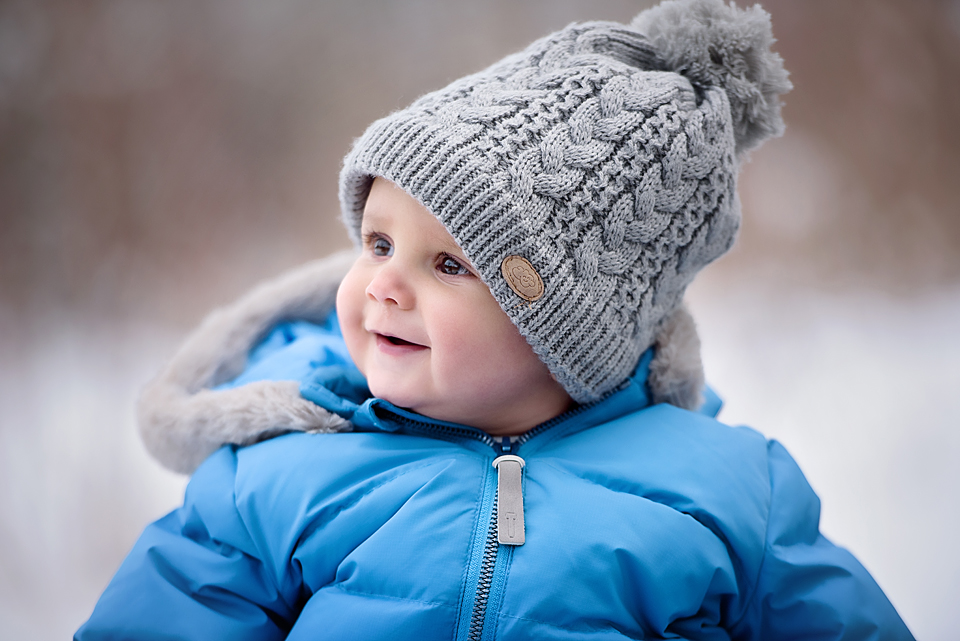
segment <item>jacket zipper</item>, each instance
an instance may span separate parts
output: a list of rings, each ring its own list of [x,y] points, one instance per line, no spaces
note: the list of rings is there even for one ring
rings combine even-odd
[[[501,441],[494,440],[492,446],[497,456],[493,462],[493,467],[497,469],[498,477],[491,514],[488,524],[484,548],[467,638],[468,641],[482,641],[484,626],[490,594],[494,584],[495,574],[501,545],[523,545],[523,520],[521,482],[520,475],[524,460],[512,453],[515,449],[514,443],[519,443],[523,435],[515,440],[505,436]],[[515,490],[520,502],[519,509],[514,508],[513,517],[515,529],[512,536],[506,537],[507,524],[501,521],[501,517],[505,517],[504,509],[509,509],[502,505],[502,495],[505,490],[502,484],[504,478],[499,465],[503,461],[516,467]]]
[[[488,522],[480,568],[466,639],[470,641],[481,641],[489,598],[494,579],[500,545],[498,539],[498,497],[499,489],[495,489],[490,517]],[[486,433],[452,426],[431,424],[391,413],[391,417],[400,422],[419,431],[432,433],[455,438],[465,438],[481,442],[492,448],[497,456],[496,460],[505,455],[510,455],[522,443],[529,439],[528,432],[515,439],[504,437],[499,441]],[[529,432],[539,431],[545,424]]]
[[[479,575],[467,636],[467,641],[482,641],[487,608],[496,577],[497,562],[502,544],[507,545],[507,552],[512,552],[512,548],[523,543],[523,529],[522,494],[520,489],[523,461],[516,453],[517,449],[532,438],[594,405],[590,403],[578,407],[539,425],[515,438],[507,437],[498,440],[482,431],[423,422],[389,412],[393,419],[417,430],[455,438],[465,438],[481,442],[491,447],[497,455],[493,462],[499,476],[487,529]],[[499,512],[500,486],[502,479],[498,462],[506,460],[514,469],[505,474],[514,476],[513,481],[519,494],[519,514],[515,511],[511,517],[514,527],[520,527],[521,537],[513,542],[501,539],[499,535]],[[511,524],[504,522],[502,527],[507,528]]]
[[[481,563],[481,567],[467,637],[468,641],[481,641],[485,616],[491,587],[493,582],[494,572],[499,549],[496,532],[497,508],[496,502],[494,502],[488,526],[484,550]]]

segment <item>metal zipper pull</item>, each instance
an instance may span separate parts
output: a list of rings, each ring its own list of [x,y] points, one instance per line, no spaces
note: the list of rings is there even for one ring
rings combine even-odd
[[[515,455],[502,455],[493,460],[493,465],[498,471],[497,492],[497,534],[499,543],[509,545],[523,545],[525,541],[523,498],[522,485],[522,469],[525,464],[525,460]]]

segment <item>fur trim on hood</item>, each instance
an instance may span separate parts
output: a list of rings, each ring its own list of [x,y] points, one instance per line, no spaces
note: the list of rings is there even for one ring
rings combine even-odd
[[[226,390],[209,389],[238,376],[246,366],[248,353],[278,322],[295,319],[322,322],[335,305],[337,287],[356,257],[352,250],[315,261],[261,284],[235,302],[212,312],[183,344],[170,361],[142,391],[136,407],[140,434],[149,453],[168,469],[185,474],[192,473],[207,456],[224,444],[248,445],[290,431],[331,432],[351,430],[350,422],[301,397],[297,381],[261,381]],[[699,341],[691,315],[681,306],[663,323],[657,335],[655,356],[651,363],[648,384],[653,403],[665,402],[690,410],[700,407],[704,384]]]

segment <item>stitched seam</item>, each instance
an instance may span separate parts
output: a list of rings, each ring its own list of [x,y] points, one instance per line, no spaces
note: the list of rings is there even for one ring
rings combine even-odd
[[[404,464],[404,469],[386,477],[376,484],[371,486],[365,491],[358,495],[350,501],[341,505],[324,519],[314,519],[307,528],[303,530],[298,538],[294,549],[298,548],[304,539],[321,527],[325,526],[342,512],[353,507],[376,490],[413,472],[437,465],[439,461],[423,461],[416,463]],[[453,458],[460,458],[460,455],[453,455]]]
[[[349,589],[338,583],[325,586],[329,589],[336,589],[347,594],[357,596],[378,598],[404,602],[410,602],[453,609],[455,606],[448,603],[403,597]]]
[[[571,628],[527,617],[500,612],[499,616],[503,618],[508,618],[516,620],[526,621],[554,629],[561,630],[568,632],[578,633],[600,631],[605,631],[611,629],[617,630],[620,634],[626,638],[641,641],[647,636],[634,637],[626,634],[613,625],[603,626],[585,626],[586,629],[582,628]],[[638,623],[638,627],[644,627]]]
[[[539,461],[543,464],[563,474],[573,478],[612,492],[642,499],[671,510],[678,514],[686,516],[708,531],[721,542],[726,550],[735,574],[738,564],[742,570],[742,565],[735,553],[735,549],[731,542],[721,533],[716,531],[707,524],[698,519],[693,514],[680,510],[673,506],[653,499],[647,496],[615,489],[589,478],[579,476],[549,461]],[[732,629],[738,625],[748,612],[750,603],[759,587],[759,577],[761,573],[766,559],[769,546],[767,542],[769,527],[769,507],[764,536],[764,552],[753,582],[748,593],[744,595],[742,610],[733,622],[726,625],[726,629]]]
[[[644,495],[612,488],[596,480],[578,475],[548,460],[541,460],[538,462],[546,465],[563,474],[570,477],[590,484],[617,494],[623,494],[644,499],[671,509],[682,514],[687,514],[669,505],[654,500]]]
[[[731,631],[740,624],[750,610],[754,599],[759,589],[760,579],[764,569],[770,548],[769,541],[770,516],[773,506],[773,477],[770,465],[769,448],[767,454],[768,483],[770,487],[769,503],[767,507],[767,511],[764,535],[764,545],[763,554],[760,562],[750,590],[744,599],[743,604],[743,609],[739,616],[728,626]]]
[[[370,488],[370,492],[366,492],[360,496],[357,500],[343,506],[322,523],[313,523],[301,533],[290,553],[289,558],[293,561],[293,556],[306,537],[314,532],[328,523],[339,514],[348,508],[352,507],[371,492],[385,485],[390,482],[417,470],[424,469],[437,464],[435,460],[434,462],[421,462],[415,465],[411,464],[404,471],[394,475]],[[346,592],[351,592],[351,591],[341,587],[341,584],[336,582],[336,574],[333,581],[319,586],[314,590],[310,592],[310,597],[325,588],[337,587]],[[451,454],[451,459],[472,458],[468,452]],[[344,557],[349,556],[356,548],[356,546],[345,553]],[[391,597],[387,595],[379,595],[385,598],[393,598],[402,599],[402,597]],[[409,501],[409,498],[401,504],[400,509]],[[358,542],[358,546],[363,544],[365,540]],[[357,594],[367,594],[362,592],[354,592]],[[422,601],[430,605],[431,602]],[[415,601],[412,598],[406,600]],[[449,463],[449,461],[444,461],[444,463]],[[443,605],[438,603],[436,605]]]
[[[608,486],[595,480],[577,475],[555,464],[548,461],[538,461],[568,476],[614,493],[630,496],[648,501],[656,505],[666,508],[690,518],[709,531],[721,541],[729,549],[733,548],[726,539],[721,536],[706,524],[696,518],[693,514],[680,510],[673,506],[654,499],[644,494],[635,493],[616,489]]]
[[[293,565],[295,554],[302,544],[305,538],[327,523],[348,508],[352,507],[375,490],[414,471],[426,468],[436,464],[436,462],[421,462],[414,465],[405,466],[405,469],[384,479],[379,483],[373,486],[349,503],[341,506],[320,524],[318,519],[313,520],[308,527],[303,530],[290,550],[287,559],[288,565]],[[235,512],[251,540],[257,548],[258,561],[267,568],[264,558],[269,558],[269,554],[265,556],[253,536],[249,525],[246,520],[243,512],[237,503],[237,483],[238,479],[236,457],[234,452],[235,466],[233,485],[233,503]],[[280,598],[292,609],[296,610],[296,606],[287,602],[278,577],[272,567],[269,571],[265,572],[269,577],[272,586]],[[301,583],[298,589],[298,594],[302,593],[307,586],[303,583],[301,575]],[[310,592],[310,596],[326,586],[321,586],[316,591]],[[459,458],[458,454],[453,458]]]

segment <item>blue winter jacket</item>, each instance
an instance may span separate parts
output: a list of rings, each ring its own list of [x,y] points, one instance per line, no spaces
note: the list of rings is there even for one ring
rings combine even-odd
[[[575,409],[514,439],[498,441],[473,428],[433,421],[369,396],[363,378],[350,362],[333,316],[324,324],[282,323],[252,352],[247,370],[227,387],[263,380],[297,379],[302,396],[353,422],[353,432],[329,434],[290,433],[247,447],[223,446],[204,462],[189,482],[183,506],[147,527],[75,639],[251,639],[454,640],[477,639],[911,639],[910,634],[876,583],[850,553],[832,544],[818,532],[820,502],[783,446],[745,427],[729,427],[713,419],[717,401],[697,413],[647,401],[648,351],[631,379],[599,403]],[[523,485],[526,540],[522,546],[498,545],[493,517],[498,478],[491,461],[505,451],[524,458]]]

